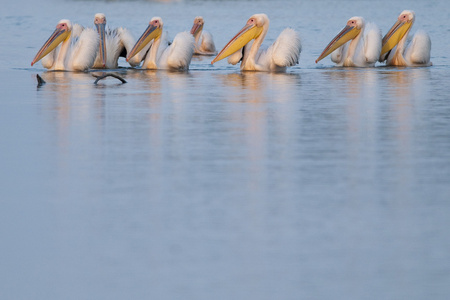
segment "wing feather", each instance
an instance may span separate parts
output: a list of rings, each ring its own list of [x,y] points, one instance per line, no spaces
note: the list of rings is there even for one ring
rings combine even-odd
[[[296,65],[299,61],[300,54],[302,49],[300,36],[296,31],[291,28],[286,28],[281,32],[279,36],[275,42],[267,51],[272,51],[273,55],[273,61],[277,66],[282,67],[287,67]]]
[[[73,39],[74,37],[78,38],[81,34],[84,29],[84,27],[82,25],[78,24],[73,24],[72,31],[72,35]]]
[[[375,64],[379,58],[381,53],[382,45],[382,38],[381,31],[376,24],[372,23],[367,23],[365,28],[364,35],[364,53],[366,62],[371,64]]]
[[[171,69],[183,70],[187,70],[191,61],[193,55],[195,43],[195,39],[190,33],[186,31],[187,32],[181,32],[176,35],[172,43],[168,49],[169,52],[167,60],[167,66]]]
[[[206,31],[203,31],[202,34],[202,39],[200,49],[201,51],[209,53],[215,53],[216,51],[215,45],[214,43],[212,34]]]
[[[106,57],[106,64],[107,68],[117,68],[118,66],[118,59],[121,52],[124,46],[121,42],[118,29],[113,29],[115,30],[107,30],[106,33],[106,39],[105,37],[106,43],[107,54]]]
[[[93,28],[88,28],[83,30],[78,39],[74,39],[73,49],[69,63],[69,67],[70,65],[73,70],[81,71],[85,71],[90,68],[93,64],[95,60],[99,46],[99,38],[98,34]]]
[[[414,36],[407,49],[405,55],[406,59],[407,57],[411,63],[417,65],[429,65],[430,63],[431,41],[430,37],[424,30],[419,30]]]

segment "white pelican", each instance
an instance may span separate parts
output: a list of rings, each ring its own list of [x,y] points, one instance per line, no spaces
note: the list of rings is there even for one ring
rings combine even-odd
[[[142,68],[145,69],[160,69],[183,70],[188,70],[193,54],[195,41],[193,36],[188,32],[182,32],[177,34],[170,46],[168,43],[163,32],[163,23],[161,17],[155,17],[151,19],[148,27],[136,43],[133,48],[127,56],[127,62],[129,60],[143,49],[148,44],[153,41],[143,63]]]
[[[274,43],[267,50],[260,50],[261,45],[267,33],[269,26],[269,18],[264,14],[255,14],[248,20],[246,24],[231,40],[220,52],[214,59],[211,64],[229,56],[228,63],[235,65],[241,60],[241,70],[264,71],[285,71],[287,66],[292,66],[298,63],[301,50],[301,43],[300,38],[297,32],[290,28],[284,29]],[[249,42],[254,39],[252,43]]]
[[[32,67],[37,62],[42,59],[42,64],[45,68],[53,70],[85,71],[92,66],[96,57],[99,46],[99,37],[95,30],[89,28],[85,29],[78,25],[72,27],[72,23],[68,20],[63,19],[58,23],[54,32],[53,33],[37,53],[31,64]],[[58,47],[59,43],[62,46]]]
[[[135,40],[132,35],[127,29],[120,27],[113,30],[106,28],[106,16],[102,13],[97,13],[94,18],[94,22],[100,38],[99,50],[95,61],[92,67],[97,69],[102,68],[113,69],[118,68],[118,62],[119,56],[127,57],[126,55],[132,48],[135,42]],[[139,65],[142,60],[145,53],[140,53],[127,62],[134,67]]]
[[[203,30],[204,24],[204,20],[202,16],[198,16],[194,19],[194,23],[192,27],[190,33],[194,36],[195,40],[195,45],[194,54],[203,55],[214,55],[217,53],[216,50],[212,35],[208,32]]]
[[[352,67],[373,67],[379,58],[381,50],[381,32],[375,24],[371,23],[365,24],[364,18],[360,17],[352,17],[347,21],[347,25],[333,39],[326,47],[317,60],[315,61],[316,63],[327,56],[331,53],[331,59],[337,66]]]
[[[431,41],[429,35],[425,32],[421,30],[416,33],[411,39],[408,39],[408,34],[415,20],[415,14],[413,11],[405,10],[400,15],[397,21],[383,38],[382,43],[382,49],[379,61],[381,62],[386,61],[386,65],[397,66],[430,66],[433,64],[430,61]]]

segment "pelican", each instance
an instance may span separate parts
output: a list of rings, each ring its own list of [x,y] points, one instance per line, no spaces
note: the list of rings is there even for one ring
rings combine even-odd
[[[147,69],[160,69],[183,70],[187,70],[191,61],[193,55],[195,39],[189,32],[182,32],[177,34],[171,44],[167,42],[165,33],[163,33],[163,20],[159,17],[153,17],[149,23],[149,25],[127,56],[127,61],[128,61],[148,45],[152,40],[152,43],[143,63],[142,68]]]
[[[269,18],[264,14],[255,14],[249,18],[246,24],[227,44],[214,59],[211,63],[212,64],[229,56],[228,63],[235,65],[242,60],[240,70],[263,71],[285,71],[286,67],[293,66],[298,63],[301,50],[301,43],[300,38],[297,32],[290,28],[284,29],[276,40],[271,46],[264,50],[260,50],[261,45],[267,33],[269,26]]]
[[[203,30],[204,25],[204,21],[203,17],[198,16],[194,19],[194,23],[192,27],[190,33],[194,36],[195,40],[195,45],[194,54],[203,55],[214,55],[217,53],[216,50],[212,35],[208,32]]]
[[[326,47],[319,57],[315,62],[317,63],[331,53],[331,59],[337,66],[352,67],[373,67],[379,58],[381,50],[381,32],[375,24],[371,23],[366,24],[364,18],[360,17],[352,17],[347,21],[347,25],[340,31]]]
[[[400,15],[397,21],[383,38],[381,54],[379,60],[381,62],[386,61],[386,65],[397,66],[429,66],[433,65],[430,61],[431,41],[429,35],[425,32],[421,30],[416,33],[411,39],[408,39],[408,34],[415,20],[415,14],[413,11],[405,10]]]
[[[100,38],[99,50],[93,66],[92,68],[100,69],[102,68],[113,69],[118,68],[118,62],[119,56],[126,57],[126,53],[131,50],[135,42],[135,40],[132,35],[127,29],[120,27],[113,30],[106,28],[106,16],[102,13],[96,13],[94,19],[94,23]],[[139,65],[142,60],[145,53],[146,52],[142,51],[144,53],[140,53],[127,62],[134,67]]]
[[[37,62],[42,59],[42,64],[46,69],[57,70],[85,71],[92,66],[96,57],[99,46],[99,38],[97,33],[92,29],[84,29],[78,25],[73,25],[69,20],[63,19],[58,23],[54,32],[40,49],[31,63],[31,67]]]

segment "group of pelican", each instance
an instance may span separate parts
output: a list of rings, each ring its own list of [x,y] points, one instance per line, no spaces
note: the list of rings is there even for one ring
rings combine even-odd
[[[159,17],[152,18],[144,32],[136,42],[128,29],[122,28],[110,29],[106,27],[106,17],[102,12],[94,16],[94,28],[85,28],[66,19],[60,21],[52,34],[40,49],[33,60],[31,66],[41,60],[44,67],[51,70],[85,71],[89,69],[117,69],[119,56],[125,57],[130,66],[146,69],[188,70],[193,55],[216,55],[211,64],[228,57],[228,63],[235,65],[240,62],[240,70],[263,71],[283,71],[288,67],[298,64],[302,47],[299,34],[291,28],[284,29],[272,45],[263,48],[262,44],[269,29],[269,18],[264,14],[256,14],[250,17],[243,28],[232,38],[218,54],[211,34],[203,30],[205,21],[202,17],[196,17],[190,32],[179,32],[172,41],[168,40],[167,33],[163,31],[163,20]],[[377,61],[396,66],[431,66],[430,58],[431,42],[427,33],[420,31],[409,40],[408,35],[416,16],[413,11],[402,11],[397,21],[382,39],[381,32],[373,23],[366,24],[362,17],[351,17],[345,27],[328,45],[316,61],[316,63],[330,54],[332,60],[337,66],[356,67],[372,67]]]
[[[159,17],[152,18],[147,28],[137,42],[129,31],[122,27],[114,29],[106,28],[106,16],[102,13],[97,13],[94,18],[94,24],[96,29],[83,27],[77,24],[72,24],[69,20],[63,19],[58,23],[54,32],[37,53],[31,64],[32,66],[41,59],[44,67],[48,69],[55,70],[85,71],[91,68],[96,69],[113,69],[118,67],[118,57],[126,57],[126,61],[133,67],[137,67],[143,62],[142,67],[150,69],[188,69],[195,47],[195,40],[193,35],[187,32],[183,32],[176,35],[172,43],[168,41],[166,34],[163,30],[163,20]],[[201,27],[194,34],[201,34]]]
[[[408,35],[415,20],[415,14],[413,11],[405,10],[399,16],[395,23],[383,38],[379,29],[375,24],[371,23],[365,24],[364,18],[360,17],[353,17],[349,19],[345,27],[332,40],[326,47],[315,63],[331,54],[331,59],[337,66],[354,67],[373,67],[377,61],[384,62],[389,66],[429,66],[433,63],[430,62],[431,41],[429,35],[423,31],[418,31],[411,39]]]

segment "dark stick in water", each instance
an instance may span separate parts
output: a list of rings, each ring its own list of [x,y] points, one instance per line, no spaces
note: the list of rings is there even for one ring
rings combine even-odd
[[[127,83],[127,81],[120,76],[116,74],[110,73],[104,73],[101,75],[97,75],[93,74],[91,75],[97,78],[94,83],[95,84],[97,84],[99,80],[101,80],[109,76],[119,79],[122,83]]]
[[[38,82],[37,87],[40,87],[46,83],[43,79],[39,74],[36,74],[37,82]]]

